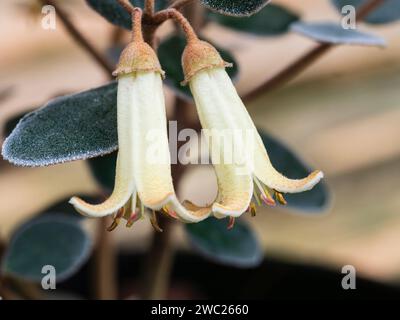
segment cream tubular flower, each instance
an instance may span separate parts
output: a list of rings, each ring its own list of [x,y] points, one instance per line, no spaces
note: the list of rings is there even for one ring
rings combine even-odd
[[[255,200],[260,205],[261,201],[269,205],[275,205],[275,199],[283,204],[287,204],[281,193],[296,193],[311,190],[323,177],[322,171],[315,171],[303,179],[289,179],[277,171],[271,164],[267,151],[247,110],[236,91],[225,69],[227,65],[213,46],[206,42],[197,40],[189,42],[183,54],[182,61],[185,77],[184,83],[188,83],[193,94],[201,123],[204,129],[233,130],[241,130],[245,132],[251,132],[252,139],[251,144],[253,150],[249,150],[253,155],[247,159],[248,174],[234,177],[235,171],[231,170],[233,165],[221,165],[215,166],[220,190],[220,200],[229,199],[230,203],[238,204],[237,208],[232,206],[224,213],[234,215],[243,212],[247,204],[251,212],[255,214],[255,207],[251,200],[250,192],[252,192]],[[213,210],[219,213],[223,213],[219,208],[219,204],[214,204]],[[225,207],[221,202],[221,207]]]
[[[118,67],[114,74],[118,76],[117,115],[119,148],[118,152],[114,190],[111,195],[105,202],[95,205],[87,203],[74,196],[69,202],[82,214],[89,217],[101,217],[117,213],[111,229],[117,226],[121,218],[125,218],[129,227],[146,212],[145,208],[151,209],[150,219],[153,225],[158,228],[154,211],[162,209],[171,216],[189,222],[198,222],[208,217],[212,208],[198,208],[192,205],[189,210],[180,204],[175,194],[171,176],[170,157],[167,135],[166,115],[162,82],[162,71],[156,55],[152,48],[144,42],[140,34],[122,53]],[[156,135],[156,145],[157,155],[151,154],[148,139],[151,134]]]

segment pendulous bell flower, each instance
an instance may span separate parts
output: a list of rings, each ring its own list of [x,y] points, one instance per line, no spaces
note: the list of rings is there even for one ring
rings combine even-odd
[[[111,195],[104,203],[92,205],[75,196],[69,201],[79,213],[89,217],[100,217],[115,214],[115,218],[110,230],[114,229],[122,218],[127,219],[127,227],[131,225],[146,213],[150,214],[150,220],[155,228],[159,229],[154,210],[161,210],[173,217],[188,222],[198,222],[208,217],[211,212],[211,208],[199,208],[188,203],[189,209],[185,208],[177,199],[172,182],[169,147],[168,145],[166,115],[162,82],[163,73],[157,57],[153,49],[144,42],[140,32],[122,53],[117,69],[114,73],[118,78],[117,111],[118,139],[119,146],[116,169],[115,186]],[[152,153],[148,137],[156,133],[156,154]]]
[[[289,179],[277,171],[271,163],[267,151],[247,110],[225,70],[228,65],[221,57],[215,48],[207,42],[194,38],[189,41],[182,56],[182,64],[185,76],[184,84],[189,84],[203,129],[219,131],[223,135],[238,130],[251,133],[251,141],[248,152],[252,156],[246,157],[245,166],[237,164],[233,160],[229,163],[214,163],[215,149],[221,153],[224,152],[222,144],[213,140],[209,147],[217,178],[219,191],[218,197],[212,207],[215,216],[238,216],[248,209],[254,216],[255,212],[255,204],[252,199],[259,205],[263,202],[268,205],[275,205],[275,200],[282,204],[287,204],[282,193],[298,193],[312,189],[323,177],[323,172],[315,171],[303,179]]]

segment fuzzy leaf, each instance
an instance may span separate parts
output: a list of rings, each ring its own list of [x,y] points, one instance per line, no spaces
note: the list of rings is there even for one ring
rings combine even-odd
[[[384,24],[394,22],[400,19],[400,0],[385,0],[363,20],[372,24]],[[332,0],[333,4],[337,7],[340,13],[342,8],[347,5],[351,5],[357,9],[362,5],[366,3],[371,0]]]
[[[242,18],[222,15],[211,12],[208,15],[209,19],[218,23],[224,26],[241,32],[245,32],[257,35],[262,35],[266,36],[283,34],[288,31],[291,24],[299,19],[298,15],[281,6],[270,4],[256,14],[250,17]]]
[[[158,49],[158,56],[163,69],[166,73],[166,77],[165,84],[172,88],[178,96],[187,100],[191,100],[192,96],[188,86],[182,86],[181,82],[184,78],[183,71],[181,65],[181,56],[186,45],[186,41],[184,37],[175,35],[168,38],[161,43]],[[215,46],[225,61],[233,63],[233,67],[226,69],[230,77],[235,80],[239,72],[237,63],[231,54],[224,49],[219,48]]]
[[[263,256],[263,252],[255,234],[249,226],[240,220],[236,220],[234,227],[230,230],[227,229],[227,219],[220,220],[213,218],[209,218],[204,221],[197,223],[184,225],[186,232],[193,247],[198,253],[211,260],[222,264],[245,268],[254,267],[260,264]]]
[[[2,272],[18,277],[36,282],[40,282],[45,275],[42,271],[43,266],[50,265],[55,267],[56,273],[56,281],[59,282],[73,275],[87,259],[91,250],[91,241],[89,237],[81,227],[77,218],[60,214],[54,215],[49,214],[32,220],[22,226],[16,231],[6,252],[2,268]]]
[[[2,154],[5,159],[16,165],[23,166],[43,166],[75,160],[91,158],[109,153],[117,149],[117,136],[116,105],[117,83],[113,82],[104,86],[77,94],[64,96],[51,101],[44,107],[24,116],[3,144]]]
[[[86,0],[89,6],[96,11],[108,21],[113,24],[122,27],[126,29],[131,30],[131,17],[129,13],[115,0]],[[168,5],[168,0],[156,0],[155,3],[157,11],[166,8]],[[134,5],[143,8],[144,0],[128,0]]]
[[[286,176],[294,179],[306,177],[313,170],[300,159],[296,156],[297,155],[281,142],[267,133],[260,130],[258,130],[265,145],[272,163],[277,170]],[[317,213],[326,210],[330,202],[330,195],[325,183],[321,180],[312,190],[294,194],[285,194],[284,196],[288,203],[285,207],[298,211]]]
[[[245,0],[247,1],[239,0],[201,0],[202,3],[208,8],[221,14],[235,16],[249,16],[257,12],[270,2],[270,0]]]
[[[313,39],[320,42],[326,43],[339,44],[356,45],[379,46],[385,46],[386,44],[385,40],[379,36],[372,34],[350,29],[343,29],[342,26],[332,23],[311,23],[297,22],[291,25],[291,29],[296,32],[305,36]]]

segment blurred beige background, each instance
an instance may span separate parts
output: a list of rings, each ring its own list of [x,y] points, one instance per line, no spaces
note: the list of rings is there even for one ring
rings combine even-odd
[[[377,280],[395,282],[400,274],[400,108],[400,23],[381,27],[359,26],[387,38],[387,49],[348,46],[335,48],[290,84],[249,104],[249,110],[258,125],[270,131],[295,149],[309,162],[326,173],[326,179],[334,194],[332,206],[324,215],[300,215],[274,209],[261,209],[255,219],[248,219],[255,227],[267,253],[288,259],[326,265],[337,269],[346,264],[353,264],[361,274]],[[84,90],[104,83],[107,79],[103,72],[71,39],[59,21],[55,32],[41,29],[40,18],[27,14],[26,0],[2,0],[0,4],[0,90],[12,86],[12,95],[0,105],[0,127],[11,116],[40,105],[58,93]],[[0,165],[0,234],[7,238],[15,226],[52,202],[73,194],[94,192],[98,189],[84,163],[78,162],[45,168],[16,168],[2,161]],[[232,32],[211,23],[204,31],[208,38],[232,51],[240,64],[241,73],[237,88],[243,94],[313,46],[313,42],[295,34],[288,34],[282,37],[261,38]],[[106,50],[114,28],[85,5],[83,0],[70,1],[59,1],[82,32],[100,49]],[[306,21],[326,20],[339,21],[340,17],[327,0],[282,1],[274,0],[279,4],[284,4],[301,14]],[[182,196],[203,202],[213,194],[202,194],[202,185],[210,185],[209,190],[215,189],[213,177],[206,168],[193,168],[184,179]],[[113,234],[116,242],[126,250],[144,249],[142,240],[138,246],[136,239],[148,239],[150,225],[144,220],[131,229],[119,228]],[[176,230],[177,244],[186,247],[182,230]],[[170,28],[167,24],[161,34],[167,33]]]

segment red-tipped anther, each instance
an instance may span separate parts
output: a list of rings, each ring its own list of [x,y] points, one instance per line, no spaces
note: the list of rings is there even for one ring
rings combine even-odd
[[[179,218],[176,212],[172,210],[169,210],[168,212],[169,216],[170,216],[175,219],[179,219]]]
[[[107,231],[111,232],[112,231],[118,226],[120,222],[122,217],[124,214],[124,208],[120,208],[117,212],[117,213],[112,223],[107,229]]]
[[[276,206],[276,203],[273,198],[267,196],[263,194],[261,194],[261,198],[264,203],[269,206]]]
[[[132,211],[130,218],[127,220],[126,227],[130,228],[138,218],[138,214],[134,211],[133,213]]]
[[[235,218],[233,217],[229,217],[229,222],[227,228],[229,230],[233,229],[235,222]]]

